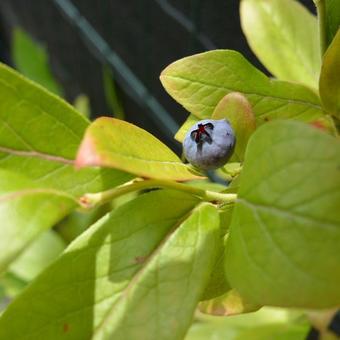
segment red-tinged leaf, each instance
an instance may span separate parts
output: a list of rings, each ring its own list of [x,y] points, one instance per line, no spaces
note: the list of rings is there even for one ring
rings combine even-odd
[[[182,181],[200,178],[201,176],[188,166],[182,163],[180,159],[165,145],[155,137],[146,131],[134,125],[124,121],[112,118],[102,117],[93,122],[87,130],[78,152],[76,163],[76,167],[95,166],[114,168],[126,171],[139,176],[147,178],[168,179]]]

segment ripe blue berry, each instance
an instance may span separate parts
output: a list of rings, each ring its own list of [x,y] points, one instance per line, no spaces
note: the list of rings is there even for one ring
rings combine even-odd
[[[184,140],[183,145],[184,154],[187,160],[193,165],[204,170],[214,169],[223,166],[228,160],[232,154],[235,144],[235,137],[234,132],[229,123],[226,119],[216,120],[206,119],[196,123],[187,133]]]

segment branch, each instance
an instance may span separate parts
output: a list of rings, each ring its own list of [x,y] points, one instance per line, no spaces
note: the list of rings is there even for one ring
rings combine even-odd
[[[86,194],[80,198],[80,204],[86,208],[91,208],[103,204],[128,193],[145,189],[164,188],[177,190],[189,193],[202,199],[210,202],[215,201],[223,203],[228,203],[233,202],[237,199],[237,194],[226,194],[198,188],[184,184],[171,181],[154,179],[146,180],[140,179],[136,179],[115,188],[105,191],[97,193],[90,193]]]

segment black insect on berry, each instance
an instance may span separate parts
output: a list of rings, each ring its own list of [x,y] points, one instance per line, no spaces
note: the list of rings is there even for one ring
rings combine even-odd
[[[212,141],[211,137],[207,129],[212,130],[214,129],[214,125],[211,123],[207,123],[205,124],[198,124],[198,128],[192,131],[190,135],[191,137],[196,143],[197,144],[202,142],[202,136],[205,135],[207,140],[207,141],[211,143]]]
[[[232,154],[235,144],[235,137],[234,132],[228,121],[226,119],[216,120],[206,119],[199,122],[192,126],[188,132],[184,140],[183,145],[184,154],[187,160],[193,165],[204,170],[213,169],[223,166],[228,160]]]

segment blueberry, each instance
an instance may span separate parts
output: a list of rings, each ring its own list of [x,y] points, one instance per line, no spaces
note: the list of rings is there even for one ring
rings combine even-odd
[[[193,165],[204,170],[215,169],[224,165],[228,160],[232,154],[235,144],[235,137],[234,132],[228,121],[226,119],[216,120],[206,119],[198,122],[190,128],[185,137],[183,144],[183,149],[186,159]]]

